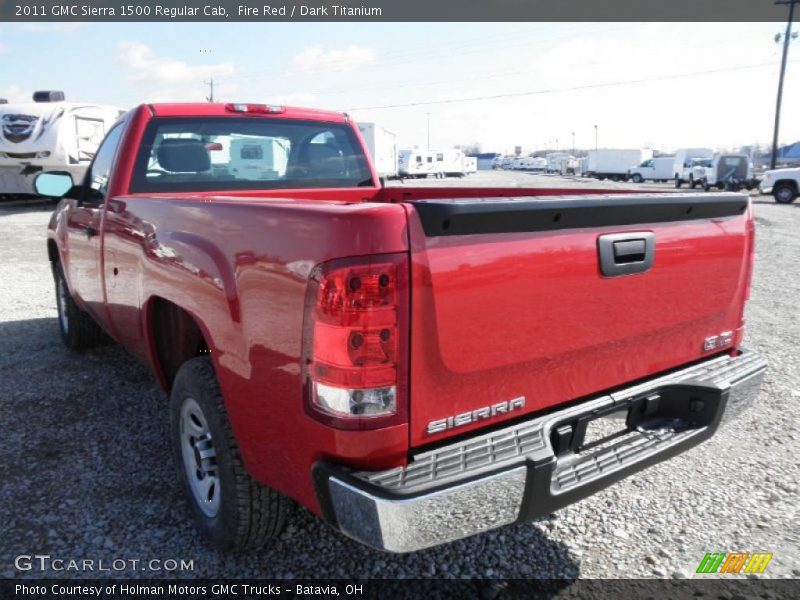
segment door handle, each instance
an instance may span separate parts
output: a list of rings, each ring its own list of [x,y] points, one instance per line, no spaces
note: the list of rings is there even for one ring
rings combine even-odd
[[[598,239],[598,249],[600,268],[603,275],[607,277],[611,277],[644,272],[653,267],[655,252],[655,237],[653,232],[627,232],[629,233],[601,235]]]
[[[94,227],[88,226],[84,228],[84,232],[87,238],[91,238],[97,235],[98,233],[97,229],[94,228]]]

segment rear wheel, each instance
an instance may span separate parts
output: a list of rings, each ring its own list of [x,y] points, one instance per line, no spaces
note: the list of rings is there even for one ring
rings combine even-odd
[[[703,188],[704,191],[706,192],[710,191],[711,187],[711,186],[708,182],[704,180],[702,184]]]
[[[90,315],[78,307],[70,293],[63,270],[60,263],[54,263],[53,268],[57,305],[59,328],[62,339],[65,345],[72,350],[82,350],[102,343],[108,339],[98,324],[94,321]]]
[[[695,189],[697,184],[693,177],[693,175],[690,175],[689,182],[689,186],[691,189]]]
[[[246,471],[229,423],[221,394],[210,358],[205,356],[191,359],[182,365],[177,374],[170,398],[170,412],[173,452],[181,484],[190,503],[195,522],[202,535],[217,548],[223,550],[238,550],[263,546],[282,530],[290,504],[289,500],[278,492],[255,481]]]
[[[680,178],[676,176],[674,180],[674,184],[675,188],[681,188],[683,182]]]
[[[778,183],[773,188],[773,197],[777,203],[786,204],[794,202],[797,197],[797,189],[786,183]]]

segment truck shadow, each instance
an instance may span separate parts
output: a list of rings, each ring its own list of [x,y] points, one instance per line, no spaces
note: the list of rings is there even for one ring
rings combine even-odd
[[[12,557],[36,552],[76,560],[89,557],[109,565],[118,558],[145,560],[192,560],[192,568],[179,572],[155,571],[140,567],[108,572],[80,571],[68,573],[69,577],[109,577],[394,578],[551,578],[573,580],[579,576],[581,566],[565,544],[547,537],[543,524],[528,524],[509,527],[410,555],[392,555],[370,550],[332,530],[308,511],[297,506],[287,528],[269,549],[227,555],[210,549],[196,533],[182,492],[177,486],[170,453],[166,399],[146,368],[116,345],[103,346],[81,354],[71,353],[62,346],[55,317],[0,322],[0,334],[5,350],[0,357],[0,422],[4,440],[0,447],[0,503],[4,513],[0,529],[0,577],[65,576],[65,572],[16,571]]]

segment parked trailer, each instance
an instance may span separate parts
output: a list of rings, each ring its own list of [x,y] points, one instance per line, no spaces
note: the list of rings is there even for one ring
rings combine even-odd
[[[652,157],[652,151],[644,149],[601,149],[588,151],[587,175],[601,180],[608,178],[614,181],[621,180],[626,181],[628,177],[628,172],[630,168]]]
[[[563,159],[570,157],[570,154],[565,152],[553,152],[545,154],[545,159],[547,164],[545,170],[549,173],[559,173],[561,168],[561,163]]]
[[[464,171],[467,175],[478,171],[478,157],[473,157],[465,156],[464,159]]]
[[[680,188],[682,184],[688,183],[694,188],[694,177],[692,171],[693,166],[692,161],[698,159],[712,159],[714,155],[713,150],[708,148],[683,148],[676,151],[673,163],[673,169],[672,176],[676,188]]]
[[[399,172],[397,143],[395,134],[379,125],[372,123],[364,122],[357,125],[372,159],[379,177],[392,178],[396,178]]]
[[[81,180],[100,143],[122,112],[114,106],[65,102],[63,92],[35,92],[31,103],[0,103],[0,197],[26,196],[35,194],[32,183],[35,175],[42,171],[68,171],[76,182]]]
[[[672,171],[674,163],[674,156],[660,157],[647,159],[637,166],[629,169],[629,176],[634,183],[640,183],[647,180],[659,182],[672,180],[673,176]]]

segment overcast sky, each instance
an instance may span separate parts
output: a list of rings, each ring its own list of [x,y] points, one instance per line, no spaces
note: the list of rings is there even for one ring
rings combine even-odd
[[[399,24],[237,24],[0,24],[0,97],[26,101],[34,89],[64,89],[69,100],[114,104],[123,108],[150,101],[203,101],[209,89],[202,82],[215,78],[217,99],[283,103],[348,111],[359,120],[374,121],[397,133],[402,146],[425,145],[429,117],[432,147],[479,142],[485,151],[510,152],[516,144],[527,150],[556,147],[572,149],[572,131],[578,148],[593,147],[596,123],[600,147],[651,147],[665,151],[684,146],[730,147],[771,141],[781,46],[772,39],[786,27],[779,23],[672,24],[564,23],[453,24],[443,23]],[[780,142],[800,141],[800,38],[790,47]]]

